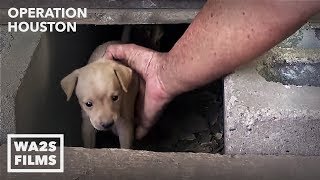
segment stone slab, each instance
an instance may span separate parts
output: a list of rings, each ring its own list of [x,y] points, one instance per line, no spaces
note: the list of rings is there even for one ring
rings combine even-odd
[[[320,87],[310,86],[285,85],[278,82],[268,81],[258,73],[258,66],[268,58],[274,58],[270,61],[276,61],[278,56],[271,55],[277,50],[271,50],[251,64],[241,68],[234,73],[225,78],[224,84],[225,132],[225,154],[262,154],[281,155],[285,154],[296,155],[320,155]],[[302,64],[307,63],[314,57],[315,62],[320,56],[320,49],[308,50],[304,55],[301,51],[305,50],[296,50],[300,53],[292,54],[295,50],[289,49],[283,49],[280,55],[284,61],[300,61],[295,57],[302,56],[306,57],[300,59]],[[314,72],[319,74],[320,69],[315,69]]]
[[[200,153],[165,153],[115,149],[95,149],[73,148],[65,148],[65,161],[64,163],[65,169],[64,173],[43,173],[39,174],[33,173],[7,173],[6,159],[6,154],[7,146],[3,144],[0,148],[0,179],[4,180],[11,179],[34,179],[32,180],[43,179],[76,179],[80,180],[85,179],[217,179],[221,180],[228,179],[289,179],[293,180],[298,179],[320,179],[320,173],[319,169],[320,163],[320,156],[314,156],[306,157],[300,156],[250,156],[238,155],[236,156]]]

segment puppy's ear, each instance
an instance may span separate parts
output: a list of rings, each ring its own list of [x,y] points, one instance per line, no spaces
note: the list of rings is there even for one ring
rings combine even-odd
[[[128,89],[131,82],[132,76],[132,70],[130,68],[123,65],[120,65],[118,64],[114,66],[114,71],[119,81],[121,86],[122,86],[122,89],[126,92],[128,92]]]
[[[68,102],[70,98],[75,87],[79,74],[79,70],[75,70],[70,74],[66,76],[66,77],[62,79],[60,83],[62,88],[67,96],[67,100]]]

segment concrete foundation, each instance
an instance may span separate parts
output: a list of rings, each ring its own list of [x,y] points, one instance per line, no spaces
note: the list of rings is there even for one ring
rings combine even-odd
[[[225,114],[225,154],[262,154],[283,155],[287,154],[294,155],[320,155],[320,86],[319,82],[320,76],[320,69],[319,65],[320,59],[320,38],[315,36],[320,30],[313,25],[307,25],[300,30],[294,35],[258,59],[253,63],[239,69],[234,73],[225,78],[224,84]]]
[[[285,85],[274,82],[267,82],[263,77],[259,75],[255,68],[255,64],[239,70],[225,79],[225,154],[270,154],[277,155],[281,154],[300,155],[320,155],[320,87],[300,87],[292,85]]]
[[[320,167],[320,156],[314,156],[305,157],[301,156],[247,156],[239,155],[235,156],[223,155],[216,155],[201,153],[162,153],[143,151],[138,151],[114,149],[98,149],[92,150],[81,148],[65,148],[65,159],[64,164],[65,168],[64,173],[7,173],[6,166],[6,145],[0,146],[0,179],[31,179],[35,180],[40,179],[113,179],[217,179],[221,180],[228,179],[288,179],[292,180],[305,179],[315,180],[320,178],[319,165]]]
[[[0,120],[0,144],[6,142],[7,137],[5,136],[9,133],[13,133],[16,132],[15,115],[15,98],[17,94],[17,91],[20,85],[33,56],[33,54],[37,47],[41,37],[41,33],[7,33],[7,26],[0,26],[0,48],[1,64],[0,68],[1,74],[1,97]]]

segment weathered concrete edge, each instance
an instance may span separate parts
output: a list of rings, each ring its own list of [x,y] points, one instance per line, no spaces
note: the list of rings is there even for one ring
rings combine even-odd
[[[86,24],[105,25],[128,24],[169,24],[190,23],[194,18],[199,11],[199,9],[88,9],[87,18],[77,19],[65,19],[61,18],[53,19],[28,19],[24,18],[12,19],[8,17],[7,13],[7,9],[0,9],[0,24],[6,25],[10,22],[35,21],[33,22],[40,21],[62,21],[77,22],[77,24]]]
[[[41,37],[42,33],[35,33],[29,32],[23,33],[19,32],[15,33],[11,33],[7,32],[7,26],[0,26],[0,30],[1,38],[0,49],[1,49],[0,53],[1,59],[0,58],[1,67],[0,65],[1,81],[0,87],[1,91],[0,126],[0,144],[5,143],[7,138],[5,134],[15,133],[15,110],[14,112],[15,104],[15,97],[17,93],[19,87],[28,67],[32,57],[37,47]],[[28,45],[26,46],[25,42],[28,42]]]
[[[318,128],[311,129],[314,125],[318,125],[317,120],[320,115],[319,106],[312,105],[311,100],[299,101],[296,106],[284,106],[285,103],[276,104],[274,100],[268,102],[275,106],[265,105],[267,98],[263,98],[262,94],[269,94],[261,89],[276,88],[273,99],[279,100],[280,94],[288,90],[293,97],[293,92],[301,94],[304,92],[319,92],[319,87],[301,87],[293,85],[284,85],[280,83],[272,82],[268,82],[262,77],[258,73],[256,69],[257,63],[269,54],[280,50],[273,49],[257,59],[256,61],[241,67],[233,73],[228,76],[224,79],[224,93],[225,121],[224,122],[225,154],[257,154],[255,155],[267,154],[279,155],[280,154],[303,155],[319,155],[319,137],[317,132]],[[303,49],[291,48],[283,50],[299,56],[315,57],[320,52],[314,52],[316,55],[298,55],[303,51],[310,53],[309,49]],[[290,128],[296,130],[297,127],[305,130],[310,133],[315,132],[316,135],[309,137],[299,132],[289,132]],[[286,133],[280,133],[274,129],[282,127],[278,125],[285,125]],[[269,129],[261,128],[260,124],[268,124],[273,127]],[[277,121],[288,117],[291,121]],[[310,99],[319,102],[319,96]],[[293,119],[299,119],[300,117],[301,121],[293,121]],[[284,57],[289,55],[280,53]],[[292,121],[292,125],[285,124]],[[258,102],[253,105],[251,101]],[[308,138],[309,142],[304,139],[303,137]],[[314,119],[315,124],[311,123]],[[294,53],[295,49],[298,53]],[[301,61],[306,63],[306,60]],[[271,134],[274,137],[270,138]],[[310,142],[312,138],[313,143]],[[263,116],[258,115],[263,114]],[[277,124],[277,126],[272,125]],[[303,124],[306,126],[301,126]]]
[[[14,7],[18,8],[25,7],[39,7],[43,8],[54,7],[61,7],[68,8],[66,7],[81,8],[97,8],[110,9],[121,8],[132,9],[136,8],[151,9],[173,9],[180,8],[184,9],[189,8],[201,8],[206,1],[204,0],[182,0],[184,1],[178,0],[173,1],[171,0],[146,0],[148,1],[142,0],[111,0],[107,1],[95,0],[76,0],[78,1],[70,0],[54,0],[56,1],[48,0],[33,0],[28,2],[22,1],[2,0],[0,3],[0,8],[7,8]]]
[[[68,21],[76,22],[79,24],[87,24],[104,25],[127,24],[170,24],[187,23],[191,23],[191,22],[200,10],[199,8],[181,9],[159,9],[155,8],[145,9],[101,9],[88,9],[88,17],[81,19],[67,19],[59,18],[51,20],[41,19],[41,21]],[[17,22],[26,21],[40,21],[39,19],[28,19],[24,18],[20,19],[12,19],[8,17],[7,13],[8,9],[0,9],[0,24],[6,25],[8,22],[12,22],[17,21]],[[320,23],[320,13],[310,18],[309,22],[314,23]]]
[[[3,144],[0,148],[0,179],[72,179],[100,179],[104,178],[113,179],[190,179],[210,179],[214,178],[225,179],[303,179],[320,179],[320,173],[319,168],[320,164],[320,156],[248,156],[238,155],[236,156],[199,153],[166,153],[142,151],[115,149],[87,149],[75,147],[68,147],[64,149],[65,151],[65,172],[61,174],[56,173],[42,174],[23,174],[7,173],[6,157],[7,151],[7,146]]]

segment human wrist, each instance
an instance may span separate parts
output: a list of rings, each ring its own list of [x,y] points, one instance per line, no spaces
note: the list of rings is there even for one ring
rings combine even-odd
[[[158,79],[160,85],[169,98],[173,98],[178,95],[186,91],[188,91],[183,87],[184,83],[181,82],[179,73],[177,70],[178,66],[178,62],[176,58],[174,58],[170,52],[166,53],[160,53],[159,55],[161,60],[159,61],[159,65],[157,69]]]

